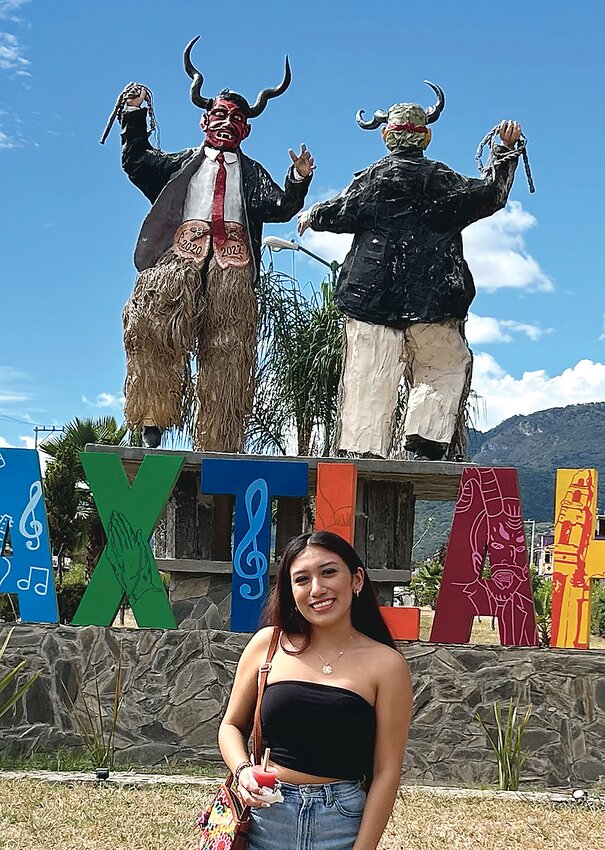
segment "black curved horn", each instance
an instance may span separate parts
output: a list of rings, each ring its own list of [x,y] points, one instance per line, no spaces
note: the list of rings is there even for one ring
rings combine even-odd
[[[376,111],[372,120],[368,121],[363,120],[364,110],[359,110],[356,115],[356,120],[358,124],[362,129],[367,130],[375,129],[388,120],[388,113],[381,110]]]
[[[291,71],[288,56],[285,56],[285,70],[284,77],[280,85],[275,88],[270,88],[262,90],[258,95],[256,102],[249,108],[249,117],[252,118],[258,117],[264,110],[269,99],[277,97],[284,93],[291,83]]]
[[[203,77],[200,72],[196,69],[191,60],[191,52],[194,45],[199,40],[200,35],[191,40],[185,49],[184,56],[184,67],[188,76],[193,80],[190,91],[193,104],[200,108],[208,110],[213,106],[213,99],[201,96],[201,89],[203,82]]]
[[[438,120],[445,105],[445,96],[443,90],[437,85],[427,80],[423,81],[437,94],[437,103],[433,106],[426,109],[427,124],[433,123]]]

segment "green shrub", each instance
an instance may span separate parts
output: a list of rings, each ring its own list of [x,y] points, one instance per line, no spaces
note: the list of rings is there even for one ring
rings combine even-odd
[[[71,623],[84,593],[86,590],[88,582],[84,565],[78,564],[73,564],[65,571],[62,582],[57,585],[57,596],[59,611],[59,618],[62,623]]]
[[[591,606],[591,633],[605,638],[605,585],[595,580],[592,585]]]
[[[410,588],[415,598],[416,604],[420,606],[429,606],[434,609],[435,607],[443,573],[443,564],[436,558],[431,559],[429,558],[420,565],[411,580]]]

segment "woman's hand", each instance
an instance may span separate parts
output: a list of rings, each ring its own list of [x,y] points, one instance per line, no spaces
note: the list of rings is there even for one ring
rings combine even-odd
[[[243,803],[248,806],[253,807],[269,807],[270,803],[266,802],[261,790],[253,774],[252,768],[248,767],[241,772],[237,789]],[[277,774],[277,768],[267,767],[265,772]]]

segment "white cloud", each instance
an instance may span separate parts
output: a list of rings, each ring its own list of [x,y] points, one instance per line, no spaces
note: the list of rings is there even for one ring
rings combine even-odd
[[[0,32],[0,70],[22,70],[31,63],[22,55],[22,49],[18,39],[15,35],[7,32]]]
[[[499,342],[509,343],[513,341],[513,334],[524,334],[532,341],[537,341],[544,335],[554,331],[549,328],[542,328],[538,325],[510,320],[502,320],[491,317],[480,316],[470,312],[466,326],[466,335],[471,346]]]
[[[107,392],[102,392],[98,394],[94,400],[90,400],[86,395],[82,395],[82,402],[87,406],[91,408],[109,408],[113,407],[120,408],[124,406],[125,400],[124,394],[115,395]]]
[[[329,262],[336,260],[341,263],[344,259],[351,245],[353,236],[346,234],[336,234],[325,232],[316,232],[308,230],[301,239],[301,243],[309,250],[317,254]],[[309,262],[316,262],[314,261],[309,258]]]
[[[8,19],[12,21],[21,23],[23,20],[13,14],[15,12],[31,0],[0,0],[0,19]]]
[[[19,145],[18,140],[9,136],[0,129],[0,149],[8,149],[20,146]]]
[[[22,387],[23,383],[27,380],[27,376],[23,373],[10,367],[0,365],[0,403],[10,404],[28,400],[29,394],[23,391]]]
[[[552,281],[544,272],[537,261],[528,253],[523,234],[537,224],[535,217],[523,209],[519,201],[511,201],[506,208],[487,218],[473,224],[463,232],[463,239],[465,256],[473,274],[477,288],[492,291],[502,288],[513,288],[547,292],[553,291],[554,285]]]
[[[4,437],[0,435],[0,450],[4,448],[15,448],[36,449],[34,437],[27,435],[18,436],[18,438],[22,445],[16,446]],[[44,476],[47,465],[49,461],[49,456],[47,455],[38,448],[37,450],[41,468],[42,475]]]
[[[574,366],[566,369],[559,375],[550,376],[543,370],[524,372],[520,378],[516,378],[505,371],[489,353],[479,353],[474,356],[473,388],[481,398],[481,407],[485,407],[485,414],[475,423],[478,428],[485,430],[516,414],[526,415],[540,410],[574,404],[605,401],[605,364],[582,359]]]

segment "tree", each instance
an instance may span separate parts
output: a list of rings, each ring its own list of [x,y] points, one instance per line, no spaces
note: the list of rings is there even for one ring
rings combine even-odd
[[[246,449],[253,453],[287,454],[289,445],[295,440],[298,456],[329,455],[334,439],[341,360],[344,319],[333,303],[332,283],[325,282],[307,297],[295,279],[270,267],[261,274],[257,292],[259,307],[258,340],[258,363],[253,411],[248,423],[246,435]]]
[[[101,554],[105,541],[103,529],[86,480],[79,453],[84,451],[87,444],[125,445],[127,430],[125,425],[119,426],[112,415],[98,419],[75,419],[67,424],[59,436],[52,436],[41,445],[41,449],[52,458],[46,469],[44,488],[52,549],[58,560],[59,581],[61,580],[66,558],[86,547],[86,561],[87,575],[91,574]]]

